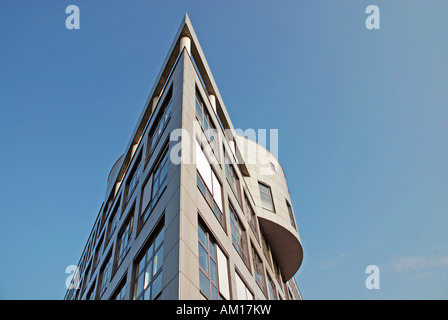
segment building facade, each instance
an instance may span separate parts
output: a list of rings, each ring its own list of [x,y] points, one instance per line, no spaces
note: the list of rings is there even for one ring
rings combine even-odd
[[[68,289],[64,299],[168,299],[173,300],[212,299],[302,299],[294,276],[302,263],[303,251],[283,169],[275,157],[261,145],[236,133],[187,15],[180,26],[124,153],[113,167],[108,178],[105,198],[78,265],[78,271],[73,278],[73,288]]]

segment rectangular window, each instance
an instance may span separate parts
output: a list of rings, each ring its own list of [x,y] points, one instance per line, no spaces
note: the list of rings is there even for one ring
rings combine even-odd
[[[276,275],[277,281],[279,285],[279,290],[284,291],[282,277],[278,264],[274,258],[273,262],[274,266],[274,271]]]
[[[270,300],[277,300],[277,295],[274,282],[272,280],[268,275],[268,284],[267,282],[268,288],[268,295]]]
[[[118,202],[113,209],[109,219],[108,227],[106,239],[106,243],[108,243],[111,237],[115,231],[117,226],[118,221],[120,217],[119,213],[118,215],[120,204],[119,202]]]
[[[103,244],[103,238],[101,238],[96,248],[95,253],[93,266],[93,270],[95,270],[97,266],[100,259],[102,246]]]
[[[198,141],[197,140],[195,146],[196,150],[195,155],[196,155],[197,175],[197,184],[199,189],[212,209],[216,217],[224,227],[224,220],[222,198],[222,186],[210,164]]]
[[[158,143],[163,133],[165,128],[171,117],[172,105],[172,88],[171,86],[165,98],[157,116],[152,126],[152,128],[148,136],[148,140],[146,152],[146,163],[148,162]]]
[[[153,171],[143,187],[142,204],[143,213],[142,214],[142,222],[146,221],[152,210],[166,187],[168,174],[169,159],[168,144],[162,153],[159,161],[155,167],[154,167]]]
[[[249,225],[252,231],[258,240],[258,232],[256,218],[254,210],[253,210],[248,198],[245,193],[244,209],[245,213],[246,214],[248,219]]]
[[[141,161],[141,152],[138,157],[137,157],[128,179],[127,178],[126,189],[126,203],[128,203],[139,181],[140,171],[141,165],[140,167]]]
[[[120,284],[114,293],[111,298],[111,300],[125,300],[126,298],[126,291],[127,287],[126,282],[126,277]]]
[[[131,210],[129,215],[118,237],[117,244],[116,265],[119,266],[125,257],[131,245],[133,225],[134,219],[134,212],[135,208],[134,206]]]
[[[246,285],[238,274],[239,273],[235,273],[236,279],[236,299],[239,300],[253,300],[254,298],[253,294],[250,291]]]
[[[297,230],[296,223],[295,225],[294,212],[293,214],[292,208],[288,201],[286,201],[286,203],[288,210],[289,215],[291,224],[294,228],[295,229]]]
[[[225,171],[227,179],[232,190],[236,198],[241,205],[241,196],[239,178],[231,162],[229,157],[226,152],[225,154]]]
[[[273,212],[275,212],[274,207],[272,195],[270,187],[260,182],[259,181],[259,186],[260,194],[262,205],[263,208],[269,210]]]
[[[160,228],[151,239],[146,248],[140,256],[135,265],[134,291],[133,296],[133,300],[155,300],[162,290],[163,249],[164,239],[164,229]]]
[[[261,258],[259,256],[254,247],[252,245],[252,254],[253,260],[254,274],[255,280],[258,285],[263,292],[264,294],[266,291],[265,278],[264,274],[264,270]]]
[[[196,115],[207,139],[213,151],[217,158],[219,158],[217,147],[217,131],[210,116],[199,92],[196,91],[196,100],[195,105],[196,111]]]
[[[103,294],[106,289],[110,279],[111,279],[112,263],[111,255],[110,253],[100,272],[100,296]]]
[[[91,263],[89,263],[83,276],[82,284],[81,288],[81,292],[80,296],[82,297],[82,295],[83,295],[87,285],[90,273]]]
[[[262,231],[261,233],[262,245],[263,249],[263,253],[265,257],[271,266],[272,266],[272,262],[270,254],[269,246],[267,241]]]
[[[246,232],[232,205],[229,202],[229,214],[230,218],[231,226],[232,241],[233,245],[239,254],[245,264],[248,265],[247,251],[247,247]]]
[[[208,230],[199,223],[198,226],[198,241],[199,263],[199,279],[200,291],[207,299],[216,300],[229,299],[230,295],[228,280],[228,272],[227,259],[221,250]]]
[[[86,300],[93,300],[94,298],[95,282],[96,281],[94,281],[92,286],[88,292],[86,296]]]

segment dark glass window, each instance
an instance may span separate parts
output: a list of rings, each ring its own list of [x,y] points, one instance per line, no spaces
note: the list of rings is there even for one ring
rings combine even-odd
[[[198,224],[198,239],[199,261],[199,274],[200,290],[208,299],[215,300],[221,299],[218,288],[218,276],[217,261],[216,244],[213,238],[207,230],[200,224]]]
[[[153,300],[157,298],[162,289],[163,254],[164,234],[164,230],[162,227],[149,243],[141,256],[136,263],[135,268],[134,290],[133,297],[134,300]]]
[[[247,252],[247,247],[246,232],[233,207],[229,202],[229,213],[231,225],[232,243],[246,265],[248,265]]]
[[[266,209],[274,212],[274,206],[272,197],[271,188],[268,186],[262,183],[259,183],[260,197],[261,197],[262,207]]]

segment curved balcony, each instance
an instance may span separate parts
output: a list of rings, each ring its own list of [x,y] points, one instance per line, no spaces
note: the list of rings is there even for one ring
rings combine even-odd
[[[277,262],[281,271],[284,281],[289,280],[299,269],[303,259],[303,250],[299,234],[292,222],[289,214],[287,202],[291,204],[290,198],[285,176],[282,167],[278,161],[267,149],[253,141],[242,136],[237,136],[237,143],[249,172],[249,176],[244,177],[247,186],[253,198],[256,208],[256,212],[260,226],[266,239],[270,246],[272,254]],[[259,187],[260,182],[270,187],[274,209],[273,211],[265,209],[262,204]]]

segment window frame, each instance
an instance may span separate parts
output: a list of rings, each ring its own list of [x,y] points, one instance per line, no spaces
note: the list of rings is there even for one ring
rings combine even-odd
[[[240,208],[242,203],[241,194],[241,189],[240,178],[237,172],[237,170],[235,170],[233,162],[231,160],[225,147],[224,148],[224,164],[226,179],[228,183],[240,206]]]
[[[220,186],[220,193],[219,197],[221,201],[221,210],[215,200],[215,189],[211,191],[205,182],[205,177],[203,177],[199,170],[198,164],[196,162],[196,173],[197,179],[196,183],[198,188],[200,192],[203,196],[211,209],[214,215],[222,226],[224,230],[226,230],[225,213],[224,195],[223,184],[216,170],[208,158],[200,141],[197,138],[196,141],[195,148],[200,147],[203,154],[207,161],[210,168],[211,173],[212,185],[212,189],[213,189],[213,177],[215,177],[217,181]]]
[[[129,211],[128,214],[117,235],[117,239],[115,251],[115,257],[114,262],[115,266],[114,270],[116,271],[119,267],[125,258],[131,247],[133,242],[134,221],[136,205],[135,206],[135,202],[132,207]],[[128,234],[125,248],[124,248],[122,252],[123,244],[123,236],[128,229],[127,234]]]
[[[276,213],[275,208],[275,206],[272,192],[272,188],[267,184],[261,181],[258,181],[260,197],[261,204],[263,209],[267,210],[271,212]],[[266,196],[266,192],[262,192],[262,188],[261,190],[260,186],[263,186],[269,190],[269,195],[271,202],[271,208],[273,209],[267,208],[265,206],[265,202],[262,197],[262,193]]]
[[[162,221],[157,224],[146,241],[133,263],[133,272],[131,286],[131,300],[146,300],[140,298],[145,298],[146,291],[150,290],[151,300],[156,300],[163,291],[163,281],[161,284],[160,290],[152,297],[152,291],[153,285],[156,279],[162,281],[163,279],[163,266],[164,268],[163,254],[165,242],[165,231],[164,220],[162,217]],[[143,285],[143,289],[139,292],[137,292],[140,278],[144,273],[143,284],[145,281],[147,267],[151,267],[151,278],[146,285]],[[154,274],[154,261],[155,257],[159,257],[158,254],[161,249],[161,265]],[[143,259],[145,259],[143,266],[143,272],[140,268]],[[151,249],[151,255],[147,255]]]
[[[297,229],[297,227],[294,214],[292,207],[292,206],[288,200],[286,198],[285,200],[287,207],[288,212],[290,219],[291,224],[296,231]]]
[[[142,228],[144,224],[148,219],[166,189],[168,183],[169,169],[170,160],[169,159],[170,150],[168,141],[166,141],[157,159],[151,169],[144,183],[141,191],[142,195],[140,201],[140,212],[138,220],[139,220],[139,230]],[[143,205],[143,193],[147,184],[147,183],[151,183],[151,193],[149,201],[144,207]],[[161,179],[160,181],[162,171],[165,167],[166,165],[166,174],[161,183]],[[156,177],[157,175],[157,196],[155,196],[154,191],[155,190],[154,185]]]
[[[247,232],[242,222],[230,200],[228,205],[229,209],[229,216],[231,227],[231,232],[232,244],[238,253],[240,257],[246,266],[250,269],[249,256],[248,247]],[[240,250],[236,247],[234,240],[238,243]],[[238,234],[234,235],[234,230],[236,230]],[[238,230],[242,230],[242,234],[239,234]]]
[[[134,163],[133,163],[125,184],[125,199],[123,209],[125,208],[125,207],[130,201],[134,192],[137,188],[140,178],[140,174],[142,170],[142,152],[140,149],[140,151],[136,157]],[[131,186],[131,182],[133,182],[132,184]]]
[[[253,270],[253,274],[255,281],[265,296],[266,298],[266,287],[267,289],[266,282],[266,277],[265,279],[266,271],[265,273],[263,262],[257,250],[256,250],[254,245],[252,243],[252,254]],[[257,272],[257,267],[261,269],[261,274]],[[260,285],[259,280],[261,280],[261,284]]]
[[[200,256],[200,247],[203,247],[207,255],[207,271],[201,264],[200,257],[199,257],[199,289],[202,295],[208,299],[206,300],[222,300],[222,296],[220,292],[219,281],[218,263],[217,254],[217,249],[218,245],[214,237],[204,223],[199,220],[198,223],[198,252],[199,256]],[[208,285],[209,295],[202,290],[201,281],[201,273],[204,274],[208,281]],[[200,228],[206,236],[206,244],[203,243],[199,236]],[[215,265],[214,271],[215,273],[215,280],[212,279],[212,273],[211,261],[213,261]],[[217,288],[216,289],[216,296],[217,297],[213,298],[213,287]],[[211,254],[211,250],[210,245],[213,245],[214,249],[214,255]]]
[[[172,90],[173,85],[171,84],[169,90],[168,88],[167,94],[163,99],[160,109],[158,111],[156,105],[157,114],[148,133],[147,138],[145,157],[145,168],[156,149],[162,137],[169,122],[172,117],[172,113],[173,105],[172,107],[173,94],[172,96],[173,88]],[[158,131],[160,132],[156,135],[154,134]]]

